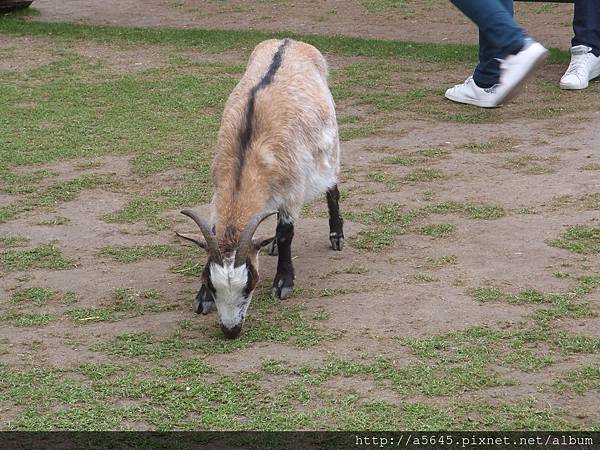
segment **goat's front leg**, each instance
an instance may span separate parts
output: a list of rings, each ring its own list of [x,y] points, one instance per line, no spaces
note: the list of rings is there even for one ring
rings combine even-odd
[[[268,254],[270,255],[268,256],[277,256],[278,254],[277,243],[277,239],[273,240],[271,248]],[[278,223],[279,225],[279,221],[280,215],[278,212],[277,217]],[[279,229],[277,226],[276,233],[277,233]]]
[[[329,220],[330,234],[329,234],[331,246],[333,250],[342,251],[344,243],[343,224],[343,220],[340,214],[339,207],[339,198],[340,196],[337,185],[335,185],[326,192],[326,195],[329,213]]]
[[[291,245],[294,234],[294,227],[293,222],[288,222],[284,220],[280,219],[277,226],[276,233],[276,237],[278,256],[277,272],[274,279],[272,293],[280,299],[284,299],[288,297],[292,294],[295,276],[291,256]]]

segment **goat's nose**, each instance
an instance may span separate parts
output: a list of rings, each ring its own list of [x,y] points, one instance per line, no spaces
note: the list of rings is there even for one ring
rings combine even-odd
[[[225,337],[228,339],[234,339],[238,337],[241,331],[242,326],[241,324],[235,326],[231,328],[229,328],[221,324],[221,328],[223,332]]]

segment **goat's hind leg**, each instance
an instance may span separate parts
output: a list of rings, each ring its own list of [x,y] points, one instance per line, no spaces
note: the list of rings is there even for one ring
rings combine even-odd
[[[340,196],[337,185],[335,185],[327,191],[326,195],[329,213],[329,222],[330,232],[329,236],[331,244],[333,250],[341,251],[344,245],[343,222],[339,209],[339,198]]]
[[[285,299],[291,295],[293,290],[295,276],[291,256],[291,245],[294,234],[294,226],[292,221],[288,222],[280,218],[276,230],[276,236],[278,256],[277,272],[274,279],[272,291],[273,295],[281,299]]]

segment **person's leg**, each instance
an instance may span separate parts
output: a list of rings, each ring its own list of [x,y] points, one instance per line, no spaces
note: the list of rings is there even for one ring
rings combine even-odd
[[[500,63],[498,59],[504,57],[502,48],[497,47],[497,44],[488,38],[487,34],[480,27],[479,32],[479,62],[474,71],[473,78],[476,84],[482,88],[490,88],[499,82],[500,76]],[[498,2],[512,17],[514,13],[513,0],[499,0]],[[519,33],[525,36],[525,31],[520,31]]]
[[[575,90],[588,88],[589,84],[589,80],[600,76],[600,5],[598,5],[598,0],[575,0],[573,24],[574,36],[572,40],[571,55],[571,60],[568,68],[560,81],[560,87],[563,89],[570,89]]]
[[[519,92],[525,81],[546,58],[548,51],[540,44],[527,37],[526,33],[512,18],[512,0],[450,0],[478,26],[484,47],[480,52],[481,61],[473,77],[469,77],[465,82],[447,90],[444,96],[453,101],[483,107],[495,107],[510,100]]]
[[[592,48],[591,52],[597,57],[600,56],[600,5],[597,0],[575,0],[573,24],[574,36],[572,40],[572,47],[582,45]]]
[[[509,55],[518,53],[523,48],[527,34],[515,21],[513,17],[513,0],[450,0],[454,5],[478,26],[480,32],[480,36],[484,36],[484,42],[487,48],[493,49],[496,54],[492,57],[502,59]],[[489,60],[489,52],[485,51],[484,56]]]

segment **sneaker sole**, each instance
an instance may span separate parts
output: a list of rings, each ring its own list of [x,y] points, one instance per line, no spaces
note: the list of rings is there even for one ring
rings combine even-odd
[[[531,66],[514,84],[512,88],[505,92],[503,96],[498,99],[498,106],[509,101],[513,98],[520,92],[523,87],[525,82],[529,79],[538,68],[543,65],[549,54],[548,50],[544,48],[542,52],[538,55],[535,60]]]
[[[595,69],[597,70],[590,73],[590,77],[588,82],[583,86],[575,86],[567,84],[563,84],[561,81],[559,85],[562,90],[580,90],[585,89],[589,86],[589,82],[590,81],[600,76],[600,69]]]
[[[465,104],[468,104],[484,108],[495,108],[499,106],[495,104],[494,103],[482,102],[475,99],[464,98],[460,97],[455,97],[447,93],[446,92],[445,97],[448,99],[454,102]]]

